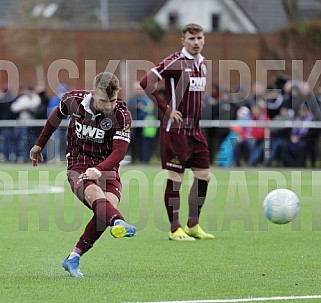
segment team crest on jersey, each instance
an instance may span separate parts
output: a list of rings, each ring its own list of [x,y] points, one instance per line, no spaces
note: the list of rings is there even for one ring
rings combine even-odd
[[[103,118],[105,119],[101,120],[100,125],[102,129],[106,131],[107,130],[111,129],[113,125],[113,123],[111,119],[109,118]]]

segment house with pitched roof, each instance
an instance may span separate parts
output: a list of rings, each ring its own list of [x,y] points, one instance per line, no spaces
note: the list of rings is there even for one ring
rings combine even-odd
[[[288,12],[283,5],[281,0],[219,0],[184,0],[184,2],[177,0],[168,0],[158,11],[155,15],[155,19],[165,28],[170,29],[181,28],[184,24],[191,23],[199,23],[208,32],[219,32],[226,31],[234,33],[266,33],[273,32],[286,26],[290,20],[302,21],[321,18],[321,1],[317,0],[294,0],[289,2]]]

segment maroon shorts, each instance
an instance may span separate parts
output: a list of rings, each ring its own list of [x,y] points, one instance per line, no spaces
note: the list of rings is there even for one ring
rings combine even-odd
[[[115,171],[103,172],[102,176],[97,180],[90,180],[82,178],[81,174],[85,172],[88,166],[83,166],[79,165],[72,168],[72,169],[68,170],[67,174],[70,185],[73,192],[78,198],[81,201],[88,206],[84,195],[84,191],[86,187],[92,184],[96,184],[105,192],[110,192],[116,195],[120,200],[121,195],[122,187],[118,172],[119,171]]]
[[[164,131],[160,131],[160,148],[162,168],[180,173],[184,172],[185,168],[191,168],[208,169],[210,166],[209,152],[207,143],[205,137],[201,132],[197,137],[173,133]]]

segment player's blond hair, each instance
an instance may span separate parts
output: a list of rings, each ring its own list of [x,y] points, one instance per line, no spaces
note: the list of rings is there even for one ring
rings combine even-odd
[[[192,34],[196,34],[202,32],[204,32],[203,28],[201,28],[203,27],[197,24],[191,23],[192,24],[188,24],[183,27],[182,32],[182,36],[184,37],[187,32],[191,33]]]
[[[120,90],[119,81],[119,79],[113,74],[109,72],[103,72],[98,74],[97,74],[94,79],[94,89],[100,89],[106,92],[106,93],[109,99],[110,98],[114,97],[115,93]]]

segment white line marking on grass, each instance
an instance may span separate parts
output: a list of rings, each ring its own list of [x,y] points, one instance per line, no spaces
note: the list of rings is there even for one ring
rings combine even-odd
[[[4,190],[0,190],[0,195],[20,195],[39,194],[47,194],[62,193],[64,192],[64,188],[62,187],[41,187],[43,188],[27,189],[22,189]]]
[[[295,300],[312,299],[321,299],[321,295],[308,295],[306,296],[299,296],[269,297],[250,298],[232,299],[224,299],[204,300],[198,300],[178,301],[168,301],[150,302],[130,302],[132,303],[228,303],[249,302],[257,302],[278,301]]]

